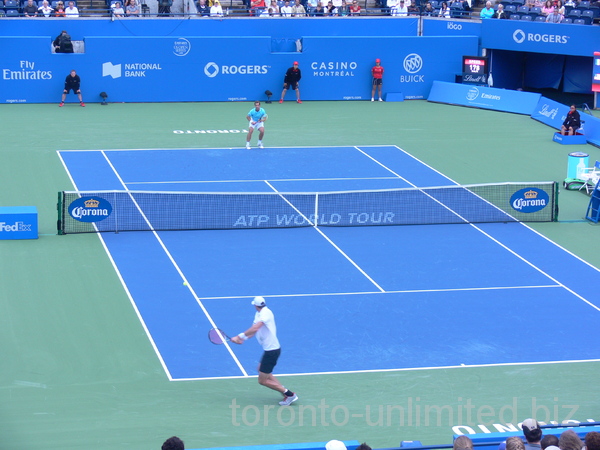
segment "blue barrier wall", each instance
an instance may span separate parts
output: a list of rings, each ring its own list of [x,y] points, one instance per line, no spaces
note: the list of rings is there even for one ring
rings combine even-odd
[[[480,36],[482,23],[480,21],[452,20],[436,18],[423,18],[423,24],[422,35],[425,36]]]
[[[41,103],[58,101],[66,77],[73,68],[81,75],[84,100],[99,101],[98,93],[107,91],[110,102],[214,101],[242,101],[265,98],[264,92],[267,88],[279,96],[285,71],[295,60],[299,61],[302,72],[301,90],[303,100],[350,100],[370,98],[370,70],[377,56],[385,67],[384,93],[402,92],[406,98],[422,99],[427,97],[434,80],[453,81],[454,74],[461,71],[461,55],[477,53],[477,37],[303,37],[303,51],[290,53],[272,52],[272,36],[237,37],[178,37],[89,37],[85,39],[85,54],[51,54],[49,37],[0,37],[2,80],[0,84],[0,101],[14,103]],[[71,93],[70,101],[77,100]]]
[[[539,94],[508,90],[504,89],[498,89],[482,86],[472,86],[464,84],[454,84],[435,81],[433,84],[428,100],[434,102],[444,103],[488,109],[529,115],[533,113],[541,95]]]
[[[521,52],[544,53],[593,57],[593,51],[598,51],[600,39],[600,27],[594,26],[584,26],[568,24],[556,24],[506,20],[483,20],[481,31],[481,44],[483,48],[509,50]]]

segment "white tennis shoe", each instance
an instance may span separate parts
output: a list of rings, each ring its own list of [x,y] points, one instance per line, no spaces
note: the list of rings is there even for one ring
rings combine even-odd
[[[259,149],[263,149],[264,147],[262,143],[260,143],[259,145],[258,143],[258,147]]]
[[[250,143],[248,142],[247,141],[246,146],[247,149],[251,149]]]
[[[281,406],[288,406],[292,404],[294,402],[298,400],[298,396],[295,394],[293,395],[288,397],[287,395],[284,399],[285,400],[280,401],[279,404]]]

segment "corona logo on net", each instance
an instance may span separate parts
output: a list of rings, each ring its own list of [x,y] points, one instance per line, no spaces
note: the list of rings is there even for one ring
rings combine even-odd
[[[112,211],[112,206],[110,202],[102,198],[87,197],[83,197],[73,201],[69,206],[68,210],[71,217],[79,221],[86,222],[97,222],[105,219],[111,215]]]
[[[518,191],[513,194],[510,200],[511,207],[517,211],[525,213],[531,213],[539,211],[546,207],[549,203],[549,195],[544,191],[537,188],[526,188]]]

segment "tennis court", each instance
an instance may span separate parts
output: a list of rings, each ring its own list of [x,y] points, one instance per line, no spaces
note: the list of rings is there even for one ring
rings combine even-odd
[[[327,226],[335,214],[323,212],[321,227],[110,233],[100,235],[167,374],[172,380],[256,376],[256,360],[261,351],[254,345],[213,346],[205,335],[214,325],[232,334],[246,329],[253,315],[250,298],[262,294],[277,315],[284,354],[277,372],[289,375],[444,367],[594,360],[600,358],[600,335],[589,333],[598,319],[599,303],[594,286],[600,285],[600,272],[521,223],[451,224],[396,226],[361,226],[385,224],[385,213],[364,212],[354,197],[340,201],[334,208],[348,227]],[[116,189],[136,191],[292,193],[444,186],[455,183],[394,145],[356,147],[269,148],[263,151],[235,149],[149,149],[58,152],[77,189],[86,191]],[[246,228],[255,222],[296,223],[300,209],[275,195],[283,210],[256,201],[254,213],[240,214],[236,208],[231,228]],[[586,341],[589,345],[572,348],[547,339],[544,328],[560,313],[564,327],[571,330],[564,339]],[[217,195],[202,210],[183,194],[177,205],[184,215],[188,206],[199,215],[226,214],[227,196]],[[176,219],[149,202],[141,208],[150,224]],[[434,205],[407,199],[411,217],[430,216]],[[538,320],[526,326],[518,311],[535,310]],[[462,198],[484,214],[485,202]]]

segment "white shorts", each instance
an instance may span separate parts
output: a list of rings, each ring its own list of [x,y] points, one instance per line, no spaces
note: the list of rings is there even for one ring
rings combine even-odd
[[[249,128],[257,129],[264,128],[264,122],[260,121],[256,122],[253,126],[251,121],[249,121],[248,124]]]

